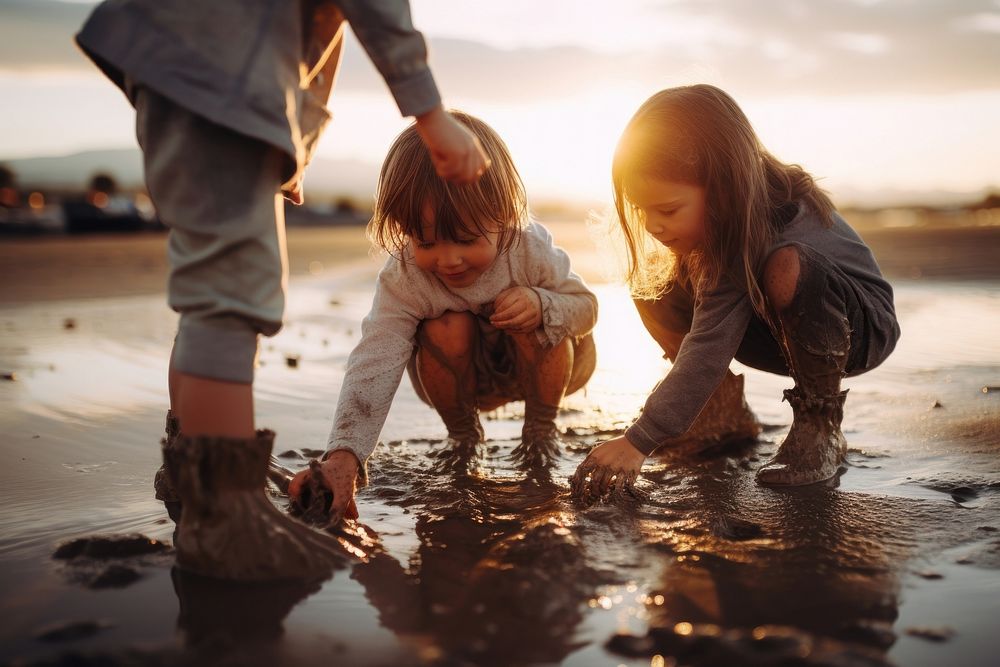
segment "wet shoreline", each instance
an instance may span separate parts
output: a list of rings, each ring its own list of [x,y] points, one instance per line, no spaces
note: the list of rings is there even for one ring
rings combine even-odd
[[[757,488],[752,473],[783,436],[791,417],[779,396],[788,379],[745,370],[749,403],[769,428],[758,444],[699,457],[650,459],[640,481],[645,501],[583,508],[569,499],[567,479],[592,445],[627,423],[665,367],[619,286],[597,284],[602,316],[597,332],[598,368],[587,391],[570,397],[558,420],[568,445],[551,480],[527,480],[507,459],[521,427],[519,404],[488,415],[485,424],[489,444],[480,478],[456,479],[431,471],[443,428],[404,380],[371,465],[371,484],[358,495],[362,522],[373,535],[369,560],[340,571],[318,588],[289,587],[266,590],[219,586],[171,571],[169,553],[82,561],[51,558],[59,544],[82,536],[139,534],[169,542],[172,526],[151,492],[165,402],[163,380],[174,318],[156,296],[108,296],[82,301],[50,300],[0,306],[0,360],[18,379],[0,382],[0,426],[9,463],[1,474],[8,502],[0,506],[3,612],[10,621],[0,633],[0,662],[28,664],[218,664],[304,664],[321,660],[345,664],[483,664],[650,665],[657,655],[691,664],[991,665],[1000,647],[993,625],[1000,553],[1000,394],[981,390],[1000,383],[1000,360],[993,334],[1000,325],[1000,281],[949,281],[895,280],[904,338],[884,367],[847,383],[848,469],[836,484],[789,490]],[[298,468],[325,439],[344,365],[370,300],[370,281],[378,263],[360,262],[292,278],[287,329],[262,347],[257,398],[260,425],[276,429],[283,464]],[[297,368],[285,363],[288,354],[299,355]]]

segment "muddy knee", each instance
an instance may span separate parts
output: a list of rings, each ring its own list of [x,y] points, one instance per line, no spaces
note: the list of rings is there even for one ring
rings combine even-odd
[[[764,292],[772,308],[779,313],[786,310],[791,304],[796,294],[801,268],[799,249],[794,246],[785,246],[773,252],[767,259],[764,270]]]
[[[473,316],[467,312],[446,311],[440,318],[423,321],[418,328],[417,341],[421,349],[430,351],[447,359],[452,359],[469,355],[472,349],[477,332],[477,326]]]

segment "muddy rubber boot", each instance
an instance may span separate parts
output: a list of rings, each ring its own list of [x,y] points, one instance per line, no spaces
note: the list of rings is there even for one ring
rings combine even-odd
[[[155,498],[163,502],[168,512],[169,517],[176,523],[180,521],[181,511],[180,500],[167,471],[165,462],[156,472],[154,478],[154,486]],[[160,442],[162,451],[172,447],[180,432],[179,420],[173,416],[172,412],[168,410],[166,417],[165,430],[165,436]]]
[[[793,424],[777,452],[757,473],[756,478],[759,484],[793,486],[811,484],[829,479],[837,474],[846,457],[847,445],[841,429],[846,391],[841,392],[840,383],[845,371],[850,345],[849,329],[846,320],[832,318],[818,326],[802,317],[794,318],[788,314],[780,314],[778,320],[781,326],[779,333],[785,358],[795,382],[794,388],[783,393],[793,409]],[[793,331],[804,340],[797,340],[788,333]]]
[[[510,459],[522,470],[547,469],[553,468],[561,454],[562,441],[555,421],[559,406],[537,405],[526,401],[524,422],[520,444],[511,452]]]
[[[448,431],[448,435],[438,456],[438,467],[444,471],[460,474],[472,473],[478,470],[483,455],[481,446],[485,441],[485,434],[479,418],[478,409],[470,406],[460,406],[453,410],[439,411]]]
[[[761,431],[761,425],[746,401],[744,392],[745,380],[744,376],[727,373],[692,425],[686,432],[661,444],[662,448],[681,455],[694,455],[716,446],[756,440]]]
[[[843,408],[847,390],[828,396],[805,395],[799,386],[784,392],[784,397],[791,405],[793,412],[793,422],[788,434],[776,453],[756,474],[757,483],[768,485],[799,486],[820,482],[835,477],[846,457],[847,449],[846,440],[840,428],[843,416]]]
[[[344,551],[332,536],[314,530],[280,512],[265,495],[265,478],[274,437],[272,431],[259,431],[253,439],[179,435],[171,448],[164,448],[165,464],[184,509],[177,529],[180,539],[176,544],[178,566],[185,570],[216,578],[239,581],[323,580],[346,561]]]

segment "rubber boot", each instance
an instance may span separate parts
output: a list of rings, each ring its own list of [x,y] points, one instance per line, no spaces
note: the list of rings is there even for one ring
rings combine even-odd
[[[672,454],[693,455],[714,447],[736,442],[753,441],[758,437],[761,431],[761,425],[746,401],[744,392],[745,376],[727,373],[692,425],[686,432],[665,442],[660,446]]]
[[[757,483],[768,485],[798,486],[820,482],[835,477],[846,458],[847,444],[841,429],[846,392],[839,389],[846,364],[849,336],[846,326],[839,336],[833,327],[827,328],[827,351],[809,350],[785,334],[781,337],[783,349],[795,383],[794,389],[784,391],[784,397],[791,405],[793,412],[793,422],[787,435],[776,453],[756,474]],[[782,321],[782,325],[787,332],[787,323]]]
[[[168,512],[169,517],[176,523],[180,521],[181,511],[180,500],[167,472],[165,462],[157,471],[154,477],[154,486],[155,498],[163,502]],[[162,451],[172,447],[180,432],[179,420],[173,416],[172,412],[168,410],[165,422],[165,436],[160,442]]]
[[[846,458],[847,444],[840,427],[843,416],[843,408],[847,390],[828,396],[805,395],[799,387],[784,391],[784,399],[790,403],[793,411],[793,422],[788,434],[773,457],[757,472],[756,478],[759,483],[767,485],[798,486],[824,481],[835,476]]]
[[[548,469],[554,467],[561,453],[561,444],[560,434],[555,422],[558,411],[558,406],[545,405],[528,400],[525,405],[525,417],[520,444],[512,452],[509,458],[523,470]]]
[[[460,405],[451,410],[438,410],[449,432],[443,448],[438,455],[439,467],[445,471],[461,474],[472,473],[478,469],[483,455],[481,446],[485,441],[485,434],[479,418],[478,410],[472,405]]]
[[[184,570],[221,579],[241,581],[316,580],[326,578],[347,559],[343,550],[332,536],[314,530],[280,512],[265,495],[265,478],[274,437],[272,431],[259,431],[253,439],[179,435],[164,452],[166,468],[184,508],[177,529],[180,538],[175,545],[178,566]]]

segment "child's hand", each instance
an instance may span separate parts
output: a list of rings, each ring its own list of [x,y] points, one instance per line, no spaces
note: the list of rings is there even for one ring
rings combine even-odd
[[[443,179],[462,184],[475,183],[489,167],[491,163],[477,138],[473,133],[439,106],[417,118],[417,130],[428,150],[438,176]]]
[[[623,435],[604,442],[593,449],[570,480],[572,492],[575,497],[592,501],[600,498],[613,489],[617,493],[624,491],[631,491],[645,458]]]
[[[329,513],[329,525],[335,526],[344,518],[357,519],[359,515],[354,499],[357,488],[356,478],[359,467],[358,459],[351,451],[339,450],[330,454],[328,458],[319,465],[327,487],[333,491],[333,501]],[[302,490],[312,472],[308,468],[295,475],[289,484],[288,493],[296,501],[300,501]]]
[[[542,309],[541,300],[537,292],[527,287],[516,286],[506,289],[498,295],[494,302],[494,310],[490,318],[491,324],[499,329],[508,330],[515,333],[528,333],[538,328],[542,323]]]
[[[295,205],[300,205],[304,203],[304,191],[303,180],[299,177],[291,187],[282,191],[284,199]]]

